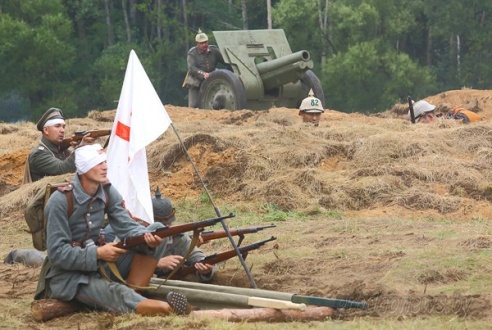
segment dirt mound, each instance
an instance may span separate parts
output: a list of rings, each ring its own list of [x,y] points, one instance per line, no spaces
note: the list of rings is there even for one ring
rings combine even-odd
[[[459,106],[475,111],[485,118],[482,122],[466,125],[449,120],[430,125],[412,125],[407,119],[407,105],[399,104],[379,115],[349,114],[328,110],[323,114],[320,126],[315,128],[301,124],[297,109],[275,108],[265,111],[220,111],[192,109],[165,105],[174,125],[163,136],[146,148],[152,192],[157,188],[175,203],[199,200],[205,183],[217,203],[259,214],[255,221],[270,221],[261,217],[262,212],[273,216],[277,225],[275,235],[279,237],[276,247],[253,252],[248,258],[259,288],[301,294],[369,302],[368,310],[347,310],[337,316],[343,320],[363,317],[405,319],[409,317],[451,315],[483,320],[492,319],[489,295],[468,294],[479,264],[492,247],[487,220],[492,214],[492,91],[461,90],[444,92],[425,99],[443,110]],[[2,238],[1,251],[5,254],[13,248],[30,247],[30,236],[23,231],[22,211],[34,192],[47,183],[62,180],[67,177],[47,178],[32,184],[22,184],[25,159],[40,137],[32,122],[15,124],[0,124],[0,207]],[[23,307],[8,307],[17,312],[24,310],[35,288],[38,270],[16,265],[0,265],[0,302],[7,308],[11,298]],[[91,111],[88,117],[69,120],[67,132],[86,129],[110,129],[115,115],[113,111]],[[239,263],[229,262],[219,268],[214,284],[249,287],[249,281]],[[432,263],[418,254],[431,250]],[[450,285],[457,285],[457,294],[445,294]],[[70,323],[62,320],[53,322],[53,327],[63,327]],[[225,249],[226,245],[212,247],[209,252]],[[28,319],[28,311],[21,316]]]

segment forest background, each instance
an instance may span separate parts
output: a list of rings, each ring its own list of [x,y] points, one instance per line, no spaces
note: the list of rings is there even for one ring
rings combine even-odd
[[[0,8],[0,121],[36,120],[49,107],[60,107],[67,117],[85,117],[91,109],[114,109],[118,100],[130,49],[135,50],[164,104],[187,105],[187,90],[180,87],[186,72],[186,53],[194,44],[194,37],[199,27],[209,35],[211,45],[215,43],[211,31],[278,28],[284,29],[293,51],[308,50],[315,64],[314,71],[321,81],[326,97],[325,108],[346,112],[374,113],[383,111],[393,104],[403,101],[409,95],[416,99],[443,91],[463,88],[490,89],[492,78],[492,54],[489,49],[492,42],[492,1],[473,0],[188,0],[1,0]]]

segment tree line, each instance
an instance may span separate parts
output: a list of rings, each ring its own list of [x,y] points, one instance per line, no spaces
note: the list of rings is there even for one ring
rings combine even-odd
[[[197,0],[1,0],[0,8],[0,121],[35,120],[49,107],[60,107],[67,117],[83,117],[92,109],[116,109],[130,50],[135,50],[164,104],[186,106],[187,91],[180,86],[187,71],[186,56],[188,49],[194,46],[194,36],[199,28],[208,34],[210,43],[214,43],[212,31],[274,28],[284,30],[293,51],[308,49],[315,64],[314,71],[321,81],[327,99],[324,107],[341,111],[371,113],[385,110],[396,102],[403,102],[408,95],[418,99],[441,91],[462,88],[489,89],[492,81],[492,55],[489,49],[492,42],[492,2],[477,0]]]

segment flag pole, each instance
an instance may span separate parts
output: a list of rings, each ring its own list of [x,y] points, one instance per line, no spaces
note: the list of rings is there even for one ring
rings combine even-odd
[[[177,130],[172,122],[171,122],[170,126],[172,127],[182,147],[192,166],[204,189],[209,199],[212,204],[217,217],[222,217],[221,213],[214,201],[196,166],[188,152],[184,144],[179,135]],[[252,287],[256,290],[257,286],[248,267],[247,266],[243,257],[237,245],[232,236],[229,228],[226,222],[222,218],[221,223],[225,232],[226,232],[230,242],[234,249],[248,277]]]

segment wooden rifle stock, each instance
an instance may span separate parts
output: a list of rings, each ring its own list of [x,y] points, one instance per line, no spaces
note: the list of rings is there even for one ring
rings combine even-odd
[[[111,134],[111,129],[92,129],[94,130],[77,131],[70,137],[69,138],[65,138],[60,144],[61,149],[66,149],[71,146],[71,142],[81,141],[84,136],[85,135],[89,133],[90,133],[90,137],[96,138],[104,136],[107,136]]]
[[[230,229],[231,236],[239,236],[240,238],[237,245],[239,246],[243,240],[245,234],[256,233],[259,231],[264,229],[276,227],[276,225],[272,224],[271,225],[261,226],[257,226],[244,228]],[[203,241],[201,244],[205,244],[212,240],[222,238],[228,237],[227,232],[225,231],[205,231],[200,234]]]
[[[233,249],[220,253],[216,253],[205,257],[197,262],[213,265],[237,256],[235,249]],[[262,246],[266,243],[278,239],[272,235],[271,238],[241,247],[239,247],[239,250],[244,259],[248,252],[257,249]],[[190,265],[186,265],[181,268],[174,274],[172,278],[181,278],[196,271],[194,263]]]
[[[202,221],[192,222],[184,224],[161,228],[150,233],[159,237],[164,238],[190,231],[192,231],[206,227],[211,226],[225,219],[231,218],[235,216],[232,212],[230,215],[204,220]],[[129,249],[136,246],[146,244],[145,242],[144,235],[134,236],[125,238],[124,240],[117,243],[116,247],[125,249]]]

